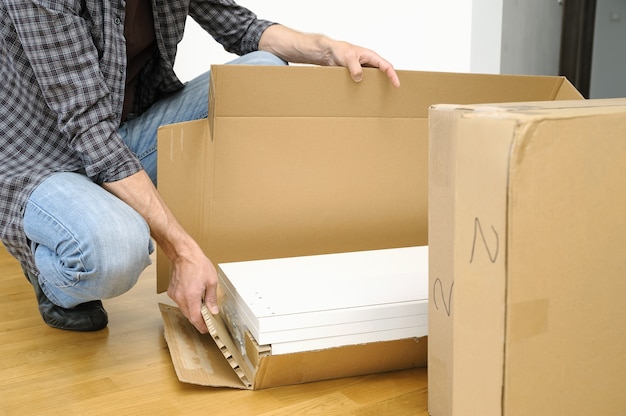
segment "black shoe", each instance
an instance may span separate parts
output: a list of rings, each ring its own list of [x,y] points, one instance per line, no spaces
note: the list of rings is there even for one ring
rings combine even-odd
[[[108,323],[108,317],[107,313],[103,307],[102,302],[98,300],[80,304],[70,310],[56,305],[50,301],[42,290],[38,282],[38,278],[30,273],[25,273],[28,279],[34,288],[40,313],[45,323],[51,327],[65,330],[85,332],[96,331],[105,328]]]

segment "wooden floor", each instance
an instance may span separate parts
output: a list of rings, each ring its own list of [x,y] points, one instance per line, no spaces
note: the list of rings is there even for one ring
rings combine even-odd
[[[157,302],[173,303],[165,296],[155,294],[155,269],[152,265],[141,277],[136,287],[121,297],[103,302],[109,314],[109,328],[95,333],[76,333],[52,329],[44,324],[38,312],[32,288],[23,275],[17,262],[0,245],[0,415],[205,415],[236,416],[305,415],[395,415],[427,415],[427,369],[418,369],[334,380],[255,391],[208,388],[188,385],[178,381],[163,336],[163,325]]]

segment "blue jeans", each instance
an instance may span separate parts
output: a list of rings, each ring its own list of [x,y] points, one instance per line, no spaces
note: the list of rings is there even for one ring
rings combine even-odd
[[[115,297],[129,290],[136,282],[140,274],[151,262],[150,257],[153,247],[149,229],[144,219],[129,206],[80,173],[65,172],[52,175],[40,184],[29,197],[24,214],[24,227],[26,235],[29,239],[39,273],[39,282],[44,292],[53,303],[66,308],[71,308],[84,302]],[[157,128],[162,125],[204,118],[208,115],[208,89],[210,73],[206,73],[187,83],[182,90],[156,103],[140,116],[123,124],[119,131],[125,143],[137,155],[151,179],[156,185],[157,145]],[[284,61],[271,54],[263,52],[255,52],[236,59],[231,64],[266,65],[285,65]]]

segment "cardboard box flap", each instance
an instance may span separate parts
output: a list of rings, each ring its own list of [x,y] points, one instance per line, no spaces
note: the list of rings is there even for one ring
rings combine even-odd
[[[237,365],[233,363],[231,351],[225,347],[223,352],[212,335],[202,335],[196,330],[178,308],[169,305],[159,304],[164,324],[164,334],[177,375],[180,381],[204,386],[248,389],[252,387],[248,378]]]
[[[492,75],[398,70],[401,88],[393,88],[384,73],[375,68],[364,68],[364,80],[358,84],[350,80],[347,68],[307,66],[275,67],[252,67],[237,65],[213,65],[211,69],[210,100],[210,121],[222,117],[289,117],[428,118],[428,106],[438,103],[456,103],[463,104],[508,102],[515,96],[515,101],[534,101],[583,98],[579,92],[563,77],[546,76]]]
[[[571,83],[564,78],[563,82],[556,92],[555,97],[554,95],[553,100],[557,101],[564,100],[580,100],[585,98]]]

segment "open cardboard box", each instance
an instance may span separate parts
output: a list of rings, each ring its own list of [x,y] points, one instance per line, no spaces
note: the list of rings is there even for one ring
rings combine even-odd
[[[163,126],[159,130],[158,181],[161,194],[185,228],[191,233],[214,263],[424,245],[428,244],[428,109],[433,104],[579,99],[583,98],[564,77],[537,77],[398,71],[402,86],[396,90],[379,70],[366,68],[362,83],[353,83],[345,68],[300,66],[286,67],[220,66],[212,66],[209,119]],[[248,382],[239,383],[244,388],[260,388],[426,365],[426,338],[362,345],[279,357],[263,352],[248,354],[252,369]],[[171,347],[176,340],[192,337],[196,346],[213,343],[189,330],[168,306],[164,317],[174,362],[193,363],[187,354],[202,354],[212,365],[176,368],[180,378],[195,384],[224,385],[205,378],[218,359],[225,359],[218,349],[176,350]],[[166,291],[171,270],[167,258],[159,252],[157,256],[158,291]],[[241,362],[228,367],[242,367]]]
[[[429,412],[434,416],[479,415],[483,416],[626,415],[626,315],[624,300],[626,283],[626,99],[616,99],[471,106],[436,105],[431,111],[430,128],[431,139],[429,273]]]

